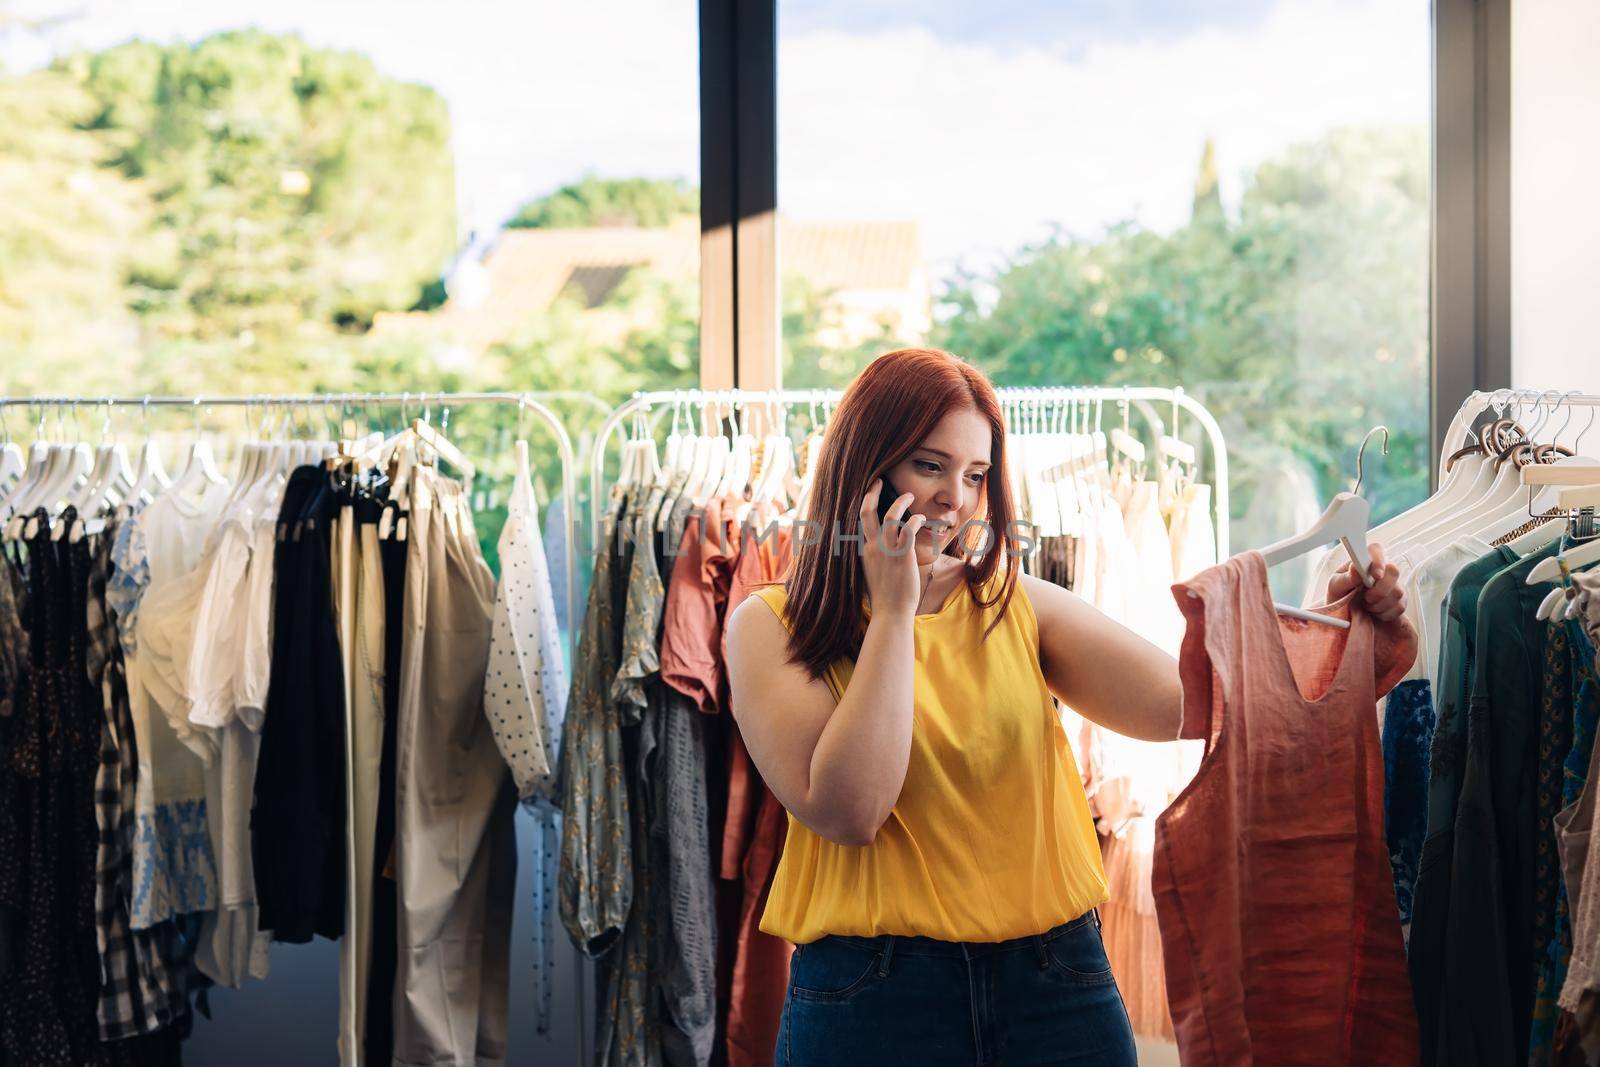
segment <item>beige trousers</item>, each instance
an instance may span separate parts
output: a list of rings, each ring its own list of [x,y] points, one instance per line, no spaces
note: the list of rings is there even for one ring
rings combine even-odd
[[[478,546],[470,512],[459,484],[423,467],[414,472],[406,566],[396,772],[399,954],[395,994],[394,1065],[497,1065],[505,1063],[508,1029],[509,956],[516,859],[513,819],[516,793],[483,711],[482,695],[492,629],[495,583]]]
[[[332,543],[334,587],[345,680],[347,822],[345,933],[340,946],[341,1012],[338,1044],[341,1065],[359,1067],[364,1061],[367,987],[371,960],[373,869],[384,721],[385,596],[376,525],[354,523],[352,508],[341,509]]]

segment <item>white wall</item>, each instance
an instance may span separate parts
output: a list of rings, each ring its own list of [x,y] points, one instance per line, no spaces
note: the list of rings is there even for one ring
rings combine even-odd
[[[1512,0],[1511,195],[1512,385],[1525,388],[1576,389],[1600,394],[1600,3],[1595,0]]]

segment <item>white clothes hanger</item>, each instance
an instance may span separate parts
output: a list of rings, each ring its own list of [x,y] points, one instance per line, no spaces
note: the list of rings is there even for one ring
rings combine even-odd
[[[655,440],[647,434],[639,441],[640,465],[638,473],[640,483],[646,486],[654,485],[660,475],[661,469]]]
[[[1474,483],[1488,459],[1482,452],[1458,455],[1470,442],[1475,445],[1499,417],[1491,397],[1473,411],[1471,401],[1459,408],[1445,436],[1438,463],[1440,470],[1438,489],[1423,501],[1373,528],[1369,533],[1369,537],[1392,547],[1397,554],[1404,553],[1408,545],[1416,541],[1416,533],[1442,517],[1458,513],[1483,490]]]
[[[689,434],[680,448],[680,461],[688,471],[681,493],[693,502],[700,491],[708,461],[709,440],[706,435],[707,411],[703,400],[698,406],[699,422],[693,433]]]
[[[8,440],[0,448],[0,515],[6,514],[8,502],[18,487],[22,484],[29,465],[26,454],[22,450],[20,446]]]
[[[1441,489],[1445,483],[1449,472],[1446,467],[1447,459],[1454,451],[1463,447],[1469,438],[1476,439],[1476,434],[1472,432],[1471,425],[1489,411],[1489,404],[1486,399],[1484,406],[1473,411],[1474,402],[1481,398],[1478,393],[1473,393],[1456,411],[1442,438],[1443,445],[1438,461],[1437,479]]]
[[[1488,449],[1459,505],[1452,510],[1438,515],[1411,535],[1410,541],[1420,555],[1432,553],[1465,536],[1476,536],[1490,541],[1519,523],[1510,521],[1521,508],[1522,490],[1515,466],[1498,458],[1505,450],[1498,434],[1491,429],[1483,446]],[[1496,426],[1505,429],[1507,420],[1502,420]]]
[[[704,507],[715,496],[731,458],[731,442],[721,431],[721,418],[719,413],[716,432],[705,437],[705,464],[701,472],[701,478],[691,499],[696,507]]]
[[[38,499],[59,474],[59,467],[62,457],[60,450],[48,437],[48,414],[42,406],[36,409],[37,420],[25,470],[6,501],[12,515],[22,515],[38,507]]]
[[[516,487],[520,489],[525,484],[531,486],[531,470],[528,440],[518,438],[514,444]]]
[[[1018,459],[1025,489],[1027,514],[1039,537],[1059,536],[1069,531],[1081,510],[1075,485],[1064,484],[1071,477],[1052,476],[1051,467],[1072,459],[1072,435],[1064,433],[1048,434],[1041,423],[1041,398],[1026,395],[1019,403]]]
[[[30,497],[43,483],[45,478],[52,472],[50,468],[55,459],[50,444],[42,438],[42,422],[41,418],[41,437],[33,442],[29,450],[27,463],[18,481],[12,488],[6,500],[8,514],[22,514]]]
[[[689,470],[688,462],[692,452],[692,435],[685,435],[680,428],[685,406],[681,401],[676,401],[673,408],[673,420],[666,444],[665,455],[657,484],[662,491],[662,498],[654,519],[655,529],[659,532],[665,531],[671,515],[685,492]]]
[[[390,487],[389,500],[392,506],[384,509],[379,521],[378,534],[380,540],[388,540],[391,536],[398,541],[406,541],[407,523],[404,515],[398,514],[398,510],[408,497],[412,472],[417,462],[417,443],[411,438],[402,438],[398,443],[394,453],[395,457],[394,474]]]
[[[805,470],[799,474],[794,491],[795,504],[790,512],[796,520],[807,518],[820,456],[826,437],[826,413],[820,422],[816,412],[816,401],[813,400],[810,414],[813,438],[806,450]],[[1009,423],[1011,409],[1007,406],[1006,415]],[[824,413],[828,409],[824,403]]]
[[[7,536],[32,538],[38,534],[38,516],[32,513],[42,508],[53,517],[68,494],[74,492],[80,480],[88,475],[92,464],[92,457],[86,445],[59,444],[49,446],[49,453],[41,480],[30,492],[28,498],[19,505],[18,512],[7,527]],[[14,533],[12,527],[19,522],[24,523],[20,531]]]
[[[1509,447],[1496,462],[1501,468],[1497,475],[1497,483],[1507,479],[1515,478],[1514,500],[1503,503],[1492,513],[1477,520],[1472,531],[1474,535],[1484,540],[1495,540],[1526,522],[1528,518],[1523,490],[1522,472],[1529,464],[1519,457],[1526,451],[1530,457],[1537,454],[1541,447],[1537,443],[1550,413],[1553,409],[1541,412],[1541,417],[1522,439]]]
[[[1317,523],[1303,533],[1268,546],[1260,551],[1269,568],[1314,550],[1334,540],[1339,541],[1367,585],[1373,584],[1368,570],[1371,564],[1370,550],[1366,547],[1370,506],[1365,499],[1354,494],[1342,492],[1336,495]],[[1275,602],[1274,608],[1281,614],[1308,621],[1313,621],[1344,629],[1349,628],[1349,621]]]
[[[1112,448],[1136,467],[1142,469],[1145,460],[1146,452],[1144,445],[1123,428],[1113,428],[1109,434],[1109,440]]]
[[[731,445],[731,452],[723,469],[723,474],[714,495],[742,497],[753,457],[754,437],[747,432],[748,404],[741,412],[740,405],[735,404],[733,409],[735,435]]]
[[[780,499],[795,468],[795,460],[793,444],[787,429],[787,407],[774,405],[772,416],[774,421],[763,441],[763,468],[756,485],[752,487],[752,499],[771,501]]]
[[[1528,485],[1568,486],[1560,495],[1562,504],[1577,507],[1592,507],[1600,498],[1600,465],[1592,462],[1524,468],[1522,473]],[[1536,610],[1536,617],[1542,620],[1552,618],[1557,607],[1566,599],[1566,585],[1571,572],[1600,560],[1600,537],[1537,564],[1528,575],[1527,584],[1532,585],[1559,580],[1562,585],[1548,595]]]
[[[375,465],[405,441],[424,448],[438,458],[450,464],[469,485],[476,476],[476,466],[461,450],[424,419],[418,418],[406,429],[388,439],[370,436],[366,440],[372,444],[351,458],[362,465]],[[317,460],[328,458],[338,449],[332,442],[318,442],[315,447]],[[419,463],[423,457],[419,450],[415,458]]]
[[[1565,582],[1572,572],[1600,561],[1600,538],[1596,538],[1556,556],[1542,561],[1531,570],[1526,580],[1527,584],[1532,585],[1555,581]],[[1541,616],[1547,618],[1549,614],[1546,608],[1552,598],[1548,597],[1538,610],[1547,612]],[[1558,589],[1553,596],[1565,596],[1564,589]]]
[[[513,445],[514,457],[514,479],[513,493],[523,491],[525,485],[530,492],[532,485],[531,472],[530,448],[524,432],[523,417],[526,407],[525,400],[519,398],[518,405],[516,438]]]
[[[144,441],[141,447],[133,485],[128,497],[130,501],[138,501],[146,504],[172,484],[166,472],[153,438],[149,432],[148,415],[148,400],[144,407]]]
[[[9,502],[11,509],[11,516],[4,531],[5,539],[14,540],[23,536],[26,523],[37,505],[37,501],[57,478],[61,461],[61,454],[58,446],[44,441],[36,441],[31,448],[29,466],[22,482]]]
[[[640,445],[640,439],[645,431],[640,427],[641,417],[636,413],[633,420],[632,433],[626,439],[623,446],[618,478],[615,484],[620,490],[630,488],[641,478],[642,468]]]
[[[13,483],[22,476],[27,467],[27,458],[20,446],[11,440],[9,430],[4,418],[4,405],[0,405],[0,445],[0,510],[3,510],[6,498]]]
[[[94,465],[94,452],[87,443],[68,441],[60,412],[57,413],[57,432],[61,442],[53,447],[57,462],[54,475],[40,490],[30,503],[30,510],[43,506],[53,516],[76,496],[89,476]],[[31,528],[27,536],[34,536]]]
[[[241,443],[238,467],[234,480],[234,488],[229,504],[244,497],[254,486],[260,473],[268,447],[263,443],[251,441]]]
[[[249,494],[266,491],[270,485],[273,492],[282,492],[292,468],[290,461],[293,444],[287,436],[292,426],[286,409],[278,413],[268,413],[262,419],[257,430],[258,459]]]
[[[238,502],[242,501],[255,486],[265,459],[266,445],[254,439],[256,432],[250,421],[250,407],[245,408],[246,437],[238,446],[237,463],[231,492],[224,510],[231,510]]]
[[[779,504],[786,478],[793,465],[792,444],[785,429],[786,424],[783,420],[785,412],[774,405],[768,408],[770,421],[761,439],[762,469],[750,487],[750,498],[739,506],[736,517],[742,524],[752,511],[760,507]]]
[[[107,441],[99,446],[95,463],[83,490],[72,502],[79,516],[72,535],[75,540],[85,534],[99,533],[104,527],[104,519],[98,513],[128,499],[134,482],[126,447],[120,443]],[[51,535],[58,540],[61,532],[58,528]],[[109,428],[109,411],[106,424]]]
[[[1297,557],[1336,540],[1348,555],[1364,585],[1371,587],[1374,581],[1370,573],[1372,560],[1368,542],[1370,504],[1359,492],[1363,479],[1363,460],[1365,447],[1374,433],[1383,433],[1383,454],[1388,452],[1388,430],[1380,425],[1369,431],[1358,450],[1356,462],[1357,474],[1354,492],[1338,492],[1320,518],[1305,532],[1260,549],[1260,553],[1269,568]],[[1275,610],[1290,617],[1346,629],[1350,626],[1349,620],[1275,603]]]
[[[194,409],[195,421],[195,436],[190,444],[184,468],[169,487],[168,491],[184,494],[199,490],[204,493],[219,485],[225,484],[226,480],[216,465],[214,454],[208,441],[202,436],[199,424],[198,403]]]
[[[663,490],[667,489],[677,470],[677,456],[682,444],[682,436],[678,428],[678,407],[674,406],[673,423],[666,442],[664,455],[658,465],[654,486]]]
[[[1461,514],[1482,501],[1494,479],[1495,470],[1490,456],[1484,454],[1486,436],[1507,410],[1508,391],[1484,395],[1474,394],[1458,409],[1445,436],[1439,457],[1440,483],[1438,490],[1420,503],[1370,530],[1369,539],[1382,541],[1396,558],[1407,556],[1420,565],[1455,538],[1441,536]],[[1317,589],[1336,567],[1331,554],[1319,570]],[[1431,545],[1427,535],[1430,531],[1438,538]]]

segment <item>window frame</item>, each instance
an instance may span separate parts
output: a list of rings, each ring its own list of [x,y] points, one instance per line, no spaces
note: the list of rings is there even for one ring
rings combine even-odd
[[[1470,392],[1510,387],[1510,77],[1510,0],[1433,0],[1433,70],[1429,426],[1435,455],[1453,414]],[[777,234],[777,0],[699,0],[701,99],[701,387],[767,389],[782,387]]]

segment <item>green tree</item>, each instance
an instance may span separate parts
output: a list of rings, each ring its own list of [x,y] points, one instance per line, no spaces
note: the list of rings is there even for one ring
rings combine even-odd
[[[1419,128],[1338,129],[1322,140],[1297,146],[1258,167],[1245,186],[1236,223],[1221,217],[1203,159],[1195,220],[1167,235],[1126,223],[1092,241],[1063,234],[1021,251],[996,272],[954,278],[942,295],[947,312],[934,340],[988,371],[999,384],[1088,383],[1182,385],[1205,400],[1222,422],[1235,466],[1235,511],[1245,508],[1260,467],[1288,454],[1309,463],[1325,494],[1349,486],[1355,445],[1371,424],[1384,423],[1391,429],[1392,455],[1371,468],[1370,492],[1379,516],[1395,512],[1425,492],[1428,257],[1428,161],[1426,131]]]
[[[564,186],[523,206],[506,225],[510,228],[580,228],[604,226],[664,227],[679,219],[699,216],[699,190],[681,179],[664,180],[639,178],[603,179],[590,174],[574,184]]]
[[[1196,224],[1203,223],[1215,224],[1223,221],[1224,215],[1219,186],[1214,142],[1208,137],[1204,147],[1195,186],[1192,210],[1192,218]]]
[[[90,128],[98,103],[77,81],[57,71],[43,71],[0,82],[0,243],[0,393],[39,393],[61,380],[100,390],[125,379],[137,338],[137,323],[124,307],[123,288],[131,246],[148,225],[154,208],[144,186],[124,180],[107,167],[116,150]]]
[[[363,330],[378,310],[411,306],[455,250],[454,181],[446,106],[433,90],[383,78],[365,57],[309,47],[297,38],[243,31],[215,35],[192,45],[131,42],[101,52],[73,54],[40,74],[0,81],[7,93],[34,102],[34,119],[17,129],[37,145],[77,136],[96,159],[91,172],[101,188],[147,204],[137,227],[118,234],[115,254],[100,257],[100,266],[121,272],[121,291],[98,307],[99,320],[132,322],[126,341],[165,382],[204,382],[214,390],[281,387],[315,351],[318,369],[338,379],[347,375],[350,349],[336,335]],[[79,96],[71,115],[36,104],[61,97],[64,84]],[[18,180],[55,190],[42,163],[22,171]],[[55,218],[50,228],[63,240],[84,228]],[[33,306],[49,307],[53,298],[40,294]],[[7,224],[6,239],[23,228]]]

